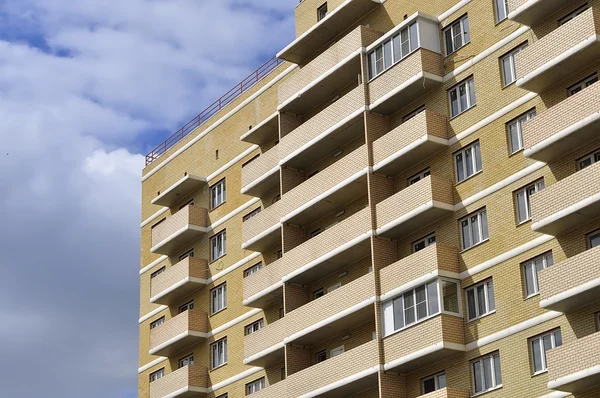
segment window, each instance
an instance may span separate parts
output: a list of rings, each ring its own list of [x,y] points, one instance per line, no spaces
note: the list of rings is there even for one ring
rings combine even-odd
[[[559,25],[563,25],[576,17],[584,12],[588,9],[588,5],[586,4],[571,13],[566,16],[562,18],[558,21]]]
[[[523,139],[523,124],[528,121],[532,119],[536,116],[536,112],[535,108],[509,122],[507,125],[507,129],[509,140],[510,147],[510,151],[511,155],[523,149],[524,148]]]
[[[272,200],[272,204],[276,203],[277,202],[281,199],[281,194],[278,194],[274,196]]]
[[[334,348],[330,350],[330,358],[343,354],[345,351],[345,349],[343,345],[342,346]]]
[[[317,8],[317,21],[321,21],[323,19],[327,16],[328,10],[327,3],[324,3],[324,4]]]
[[[423,395],[446,387],[446,378],[445,371],[437,374],[423,379],[422,381],[422,385]]]
[[[262,262],[260,262],[256,264],[249,268],[244,271],[244,277],[247,277],[256,273],[262,268]]]
[[[600,230],[598,231],[596,231],[588,235],[589,245],[590,249],[593,248],[600,246]]]
[[[538,274],[541,270],[545,269],[553,265],[553,257],[551,252],[548,252],[537,257],[524,263],[523,264],[523,268],[525,284],[525,289],[526,297],[530,297],[539,293],[539,289]]]
[[[189,206],[194,205],[194,199],[191,199],[191,200],[180,206],[179,209],[180,210],[184,209],[184,208]]]
[[[496,19],[497,24],[507,18],[508,14],[508,0],[494,0],[495,5]]]
[[[211,206],[211,210],[214,209],[226,201],[226,183],[224,178],[211,187],[210,190]]]
[[[151,279],[153,279],[157,276],[166,271],[166,267],[164,265],[163,267],[159,269],[151,274]]]
[[[545,180],[541,179],[515,192],[515,198],[517,218],[519,224],[531,220],[531,213],[530,198],[536,193],[544,189],[544,181]]]
[[[149,375],[150,381],[151,382],[155,381],[163,377],[164,377],[164,368],[162,368],[154,372]]]
[[[413,243],[413,253],[415,253],[426,248],[427,247],[435,243],[436,241],[435,233],[433,233]]]
[[[194,250],[192,249],[179,256],[179,261],[183,261],[185,259],[189,257],[194,257]]]
[[[445,43],[446,55],[449,55],[465,45],[470,42],[470,35],[468,17],[469,16],[465,15],[448,27],[444,29],[443,34]]]
[[[476,104],[474,81],[473,77],[470,77],[452,88],[448,91],[451,117],[455,117],[472,107]]]
[[[211,345],[211,365],[212,369],[225,365],[227,362],[227,338],[224,338],[212,344]]]
[[[313,292],[313,299],[317,299],[323,296],[324,296],[324,290],[323,288],[319,288]]]
[[[592,165],[593,164],[597,162],[600,162],[600,150],[597,150],[597,151],[582,158],[578,160],[578,166],[579,170],[581,170]]]
[[[501,65],[504,88],[517,80],[516,73],[516,55],[527,47],[528,43],[524,43],[501,58]],[[503,2],[506,0],[495,0],[496,2],[500,1]]]
[[[338,289],[342,286],[341,282],[338,282],[333,285],[329,286],[327,289],[327,293],[330,293]]]
[[[598,77],[596,73],[594,73],[594,74],[568,88],[568,96],[571,96],[579,92],[593,84],[597,82],[598,81]]]
[[[245,335],[249,335],[255,332],[256,332],[264,327],[264,319],[261,319],[257,321],[252,323],[252,324],[246,326],[245,329]]]
[[[164,316],[150,323],[150,329],[153,329],[165,323],[165,318]]]
[[[211,314],[214,314],[225,309],[227,304],[227,300],[226,295],[227,291],[226,287],[226,283],[224,283],[216,287],[211,290]]]
[[[243,222],[244,222],[250,219],[255,216],[261,212],[261,208],[260,207],[256,208],[256,209],[249,213],[244,216],[243,217]]]
[[[475,394],[501,387],[502,381],[500,362],[500,357],[498,352],[478,358],[471,363],[472,367],[473,385]]]
[[[403,117],[403,123],[413,118],[422,112],[425,111],[425,105],[422,105],[422,106]]]
[[[178,313],[180,314],[189,310],[191,310],[194,308],[194,304],[193,300],[192,300],[183,305],[178,308]]]
[[[458,314],[460,306],[459,301],[459,287],[457,282],[446,278],[440,278],[417,287],[402,294],[393,299],[382,302],[384,336],[387,336],[394,332],[402,329],[424,320],[443,311],[443,312],[448,313]]]
[[[223,230],[211,238],[211,261],[214,261],[219,258],[224,256],[226,253],[226,230]]]
[[[322,350],[316,354],[316,362],[319,363],[325,361],[327,358],[326,350]]]
[[[562,345],[562,338],[560,329],[556,329],[549,332],[535,337],[530,340],[531,353],[532,359],[533,373],[536,374],[547,371],[546,352],[551,349]]]
[[[428,168],[413,176],[408,179],[408,185],[412,185],[421,180],[425,178],[431,174],[430,169]]]
[[[419,47],[418,30],[418,23],[414,22],[400,30],[400,32],[393,35],[391,39],[385,41],[367,54],[369,79],[372,79],[404,58],[414,51]]]
[[[468,321],[479,318],[487,314],[493,313],[495,310],[495,299],[493,285],[493,281],[489,279],[466,290],[467,298]]]
[[[263,377],[247,384],[246,385],[246,394],[249,395],[259,391],[265,388],[265,378]]]
[[[485,208],[474,213],[468,216],[460,221],[462,249],[466,250],[483,242],[489,238],[488,233],[487,213]]]
[[[179,368],[182,368],[190,365],[194,365],[194,356],[195,355],[191,354],[179,360]]]

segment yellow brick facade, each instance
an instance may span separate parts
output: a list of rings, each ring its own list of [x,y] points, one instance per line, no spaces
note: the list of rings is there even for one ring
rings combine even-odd
[[[600,1],[513,0],[429,1],[387,0],[302,0],[295,8],[297,39],[280,53],[282,63],[143,169],[140,273],[139,398],[185,397],[234,398],[247,396],[249,382],[261,386],[254,397],[341,397],[464,398],[484,394],[490,397],[600,397],[600,248],[592,247],[600,238],[600,87],[593,79],[600,71]],[[372,74],[371,54],[378,49],[399,33],[402,41],[408,39],[403,30],[415,22],[418,41],[412,52],[388,64],[381,54],[381,71]],[[453,116],[451,91],[473,79],[475,103]],[[561,341],[540,356],[534,352],[534,339],[560,329]],[[510,124],[535,108],[536,116],[519,127],[521,148],[512,153]],[[465,40],[457,50],[448,54],[446,32],[466,17],[469,22],[454,33]],[[544,188],[527,199],[525,220],[519,194],[543,180]],[[214,367],[214,343],[226,341],[226,361]],[[542,255],[553,260],[532,279],[530,263]],[[225,200],[213,207],[213,187],[224,180]],[[215,259],[213,238],[225,232],[224,250]],[[504,57],[526,43],[506,71]],[[460,182],[458,157],[472,166]],[[498,21],[496,6],[506,5],[508,17]],[[328,16],[319,22],[317,9],[327,3]],[[168,207],[153,203],[169,192]],[[180,360],[193,354],[193,365],[183,366]],[[466,230],[476,244],[466,244]],[[479,366],[491,371],[478,377]]]

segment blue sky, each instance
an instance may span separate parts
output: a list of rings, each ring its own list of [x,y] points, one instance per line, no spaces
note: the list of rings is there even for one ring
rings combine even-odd
[[[50,397],[123,398],[136,397],[139,278],[140,175],[146,153],[294,38],[294,0],[5,0],[0,2],[0,193],[1,218],[0,237],[0,349],[2,353],[0,395],[15,398],[37,396]]]

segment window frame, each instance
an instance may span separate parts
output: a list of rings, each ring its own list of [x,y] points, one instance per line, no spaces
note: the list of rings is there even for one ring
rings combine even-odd
[[[227,282],[224,282],[219,285],[215,287],[210,290],[210,306],[211,316],[223,311],[227,308]],[[215,304],[220,304],[221,306],[215,310]],[[220,302],[219,299],[219,291],[221,295]]]
[[[561,26],[567,23],[583,13],[589,8],[589,5],[586,1],[586,3],[568,14],[558,19],[558,26]]]
[[[315,352],[315,357],[316,363],[320,363],[325,361],[328,359],[327,354],[327,350],[324,349],[316,353]]]
[[[180,369],[187,366],[191,366],[194,365],[194,354],[192,353],[183,357],[178,360],[178,369]],[[187,360],[188,362],[188,364],[186,365],[182,365],[183,362]]]
[[[430,246],[436,243],[436,237],[435,232],[433,232],[415,241],[411,244],[412,252],[413,254],[425,249]],[[421,243],[422,243],[424,244],[423,249],[418,249],[417,251],[416,246]],[[431,241],[431,238],[433,238],[433,241]]]
[[[442,39],[445,52],[445,56],[448,56],[456,52],[456,51],[470,43],[470,24],[468,20],[468,14],[464,14],[446,26],[442,31]],[[451,38],[452,44],[452,49],[450,52],[448,48],[447,32],[450,31]],[[459,36],[460,34],[461,40],[461,45],[455,48],[455,38]],[[454,34],[453,30],[455,26],[459,26],[460,30],[459,35]],[[465,22],[466,21],[467,30],[465,33]]]
[[[404,123],[412,119],[418,115],[426,110],[425,104],[421,105],[421,106],[405,115],[402,119],[402,123]]]
[[[484,317],[496,313],[495,297],[495,293],[493,281],[493,278],[488,278],[471,286],[465,289],[466,304],[467,316],[467,323],[473,321],[480,319]],[[483,290],[484,294],[485,312],[479,314],[479,298],[477,290],[475,290],[481,286],[485,286]],[[474,304],[474,308],[476,312],[476,317],[471,317],[469,306],[469,298],[468,294],[473,290]],[[489,292],[492,291],[493,305],[493,309],[491,308],[490,301],[490,297]]]
[[[245,222],[259,214],[260,214],[262,208],[260,206],[243,216],[242,221],[243,222]]]
[[[369,82],[376,78],[409,56],[420,48],[419,20],[414,20],[398,29],[385,40],[368,52],[366,56],[368,77]],[[406,54],[403,49],[403,43],[407,43],[408,48]],[[389,49],[388,54],[391,59],[387,63],[386,50]],[[397,57],[396,51],[400,51],[400,55]],[[405,42],[402,38],[406,38]],[[412,42],[416,39],[416,43]],[[377,66],[380,65],[381,69]]]
[[[474,396],[498,389],[502,387],[502,380],[501,363],[499,351],[497,351],[481,356],[471,361],[470,362],[470,366],[472,385]],[[485,390],[485,377],[484,360],[490,358],[491,370],[490,374],[492,378],[492,387]],[[480,391],[476,390],[475,374],[474,367],[475,363],[480,363],[481,367],[482,385],[484,389]],[[496,368],[496,358],[498,358],[499,368],[499,373],[501,377],[500,384],[497,383]]]
[[[328,14],[328,6],[326,1],[325,3],[318,7],[317,10],[317,22],[319,22],[326,18]],[[323,12],[324,10],[324,14]]]
[[[517,223],[517,226],[527,223],[532,220],[531,207],[531,197],[545,188],[544,178],[543,177],[513,192],[513,198],[515,210],[515,215]],[[525,219],[521,220],[520,210],[521,210],[520,206],[519,197],[522,193],[524,196],[524,201],[526,217]],[[533,192],[529,192],[532,190],[533,188]]]
[[[578,93],[583,91],[590,86],[598,82],[599,80],[598,73],[594,71],[594,73],[572,85],[567,88],[567,92],[568,98]],[[573,91],[577,89],[580,90]]]
[[[210,243],[210,257],[211,257],[210,261],[213,262],[223,257],[227,254],[226,245],[226,229],[223,230],[215,234],[209,239]],[[219,242],[219,238],[221,241],[222,250],[218,253],[217,253]]]
[[[332,358],[341,355],[345,353],[345,347],[344,345],[340,345],[342,346],[335,347],[329,350],[329,358]],[[335,352],[335,356],[334,354]]]
[[[508,19],[509,9],[508,4],[508,0],[494,0],[495,18],[496,24],[498,24],[502,22],[507,19]],[[503,11],[504,15],[501,19],[500,14],[500,4],[501,2],[504,7]]]
[[[456,184],[459,184],[470,179],[483,171],[483,160],[481,152],[481,145],[479,140],[477,140],[453,153],[454,162],[454,168],[456,179]],[[471,175],[467,175],[468,173],[467,158],[467,153],[470,149],[473,151],[471,155],[473,173]],[[458,155],[462,156],[462,170],[464,178],[460,179],[458,160]],[[479,154],[479,165],[477,162],[477,157]],[[477,169],[478,165],[481,168]]]
[[[165,272],[166,272],[166,266],[164,266],[151,273],[150,278],[152,280],[159,275]]]
[[[429,166],[427,168],[413,175],[407,179],[407,185],[410,186],[426,178],[431,175],[431,171]]]
[[[506,123],[506,127],[508,140],[509,153],[511,156],[515,154],[524,150],[523,129],[523,124],[526,122],[531,120],[537,116],[537,112],[535,107],[513,119]],[[511,126],[515,126],[518,142],[518,149],[513,152],[513,140],[511,132]]]
[[[244,272],[243,277],[245,278],[250,276],[256,273],[262,269],[262,261],[261,261],[244,270]]]
[[[221,180],[210,186],[209,190],[210,206],[210,211],[214,210],[226,202],[226,178],[222,178]],[[219,203],[219,199],[221,200]],[[220,193],[219,191],[220,188]]]
[[[157,370],[149,374],[149,379],[150,383],[151,383],[165,376],[165,369],[164,367],[162,368]],[[161,375],[160,376],[156,377],[157,375]]]
[[[554,265],[554,261],[552,251],[550,250],[526,261],[521,264],[523,279],[524,293],[525,299],[527,299],[540,295],[539,288],[539,271],[536,266],[536,261],[542,259],[542,270],[546,269]],[[528,288],[529,285],[527,275],[528,273],[528,269],[531,269],[532,275],[532,281],[534,285],[532,293],[528,293],[529,289]]]
[[[600,162],[600,149],[598,149],[578,159],[577,160],[577,170],[580,171],[586,168],[591,166],[596,163]],[[587,161],[585,160],[590,160],[590,164],[586,166],[582,166],[582,162]]]
[[[596,238],[600,239],[600,229],[598,229],[587,234],[586,237],[586,242],[588,249],[588,250],[592,249],[596,247],[600,247],[600,244],[596,245],[597,246],[592,246],[592,239]]]
[[[158,327],[166,322],[166,320],[165,316],[163,316],[155,320],[150,323],[150,330],[154,329]]]
[[[244,335],[246,336],[257,332],[263,328],[264,328],[264,318],[260,318],[260,319],[249,324],[244,327]],[[254,331],[256,325],[257,326],[259,327],[255,330]]]
[[[178,307],[178,314],[181,314],[187,311],[193,310],[194,308],[194,300],[191,300],[183,304]]]
[[[219,368],[226,365],[228,363],[227,342],[227,337],[224,337],[210,344],[211,370]],[[218,350],[220,345],[223,351],[222,358],[223,362],[221,362],[215,366],[215,351],[214,347],[217,347]],[[219,355],[218,351],[217,350],[217,355]]]
[[[451,120],[459,116],[475,106],[476,106],[477,102],[476,92],[473,74],[465,79],[453,86],[447,90],[447,96],[449,105],[449,109],[450,119]],[[466,102],[466,106],[463,110],[461,103],[460,98],[460,90],[461,86],[464,86]],[[453,113],[452,102],[452,95],[453,91],[456,95],[457,107],[457,113],[455,114]]]
[[[461,244],[462,252],[483,244],[489,240],[489,221],[487,215],[487,209],[488,208],[484,207],[458,220],[458,224],[460,232]],[[473,230],[473,217],[477,217],[477,226],[479,238],[479,242],[474,242],[472,234]],[[466,220],[467,224],[467,230],[469,233],[469,239],[470,245],[467,247],[465,244],[464,228],[463,224]],[[486,224],[485,235],[483,225],[484,215],[485,217],[485,226]]]
[[[550,341],[552,346],[549,350],[553,349],[562,345],[562,337],[561,328],[557,327],[549,331],[539,334],[528,339],[530,354],[531,368],[533,376],[540,374],[546,373],[548,372],[546,352],[547,351],[544,346],[544,337],[550,336]],[[535,370],[535,365],[536,361],[533,347],[536,341],[539,346],[541,357],[539,358],[542,365],[542,369],[538,371]],[[557,332],[560,339],[560,344],[556,345],[556,336]]]
[[[503,88],[505,88],[513,84],[517,81],[516,64],[516,55],[523,50],[528,47],[528,43],[529,42],[525,41],[505,54],[500,57],[500,61],[501,73]],[[505,61],[507,58],[509,61],[509,66],[512,80],[509,82],[506,81]],[[506,1],[504,0],[494,0],[497,1]]]
[[[444,383],[443,387],[439,386],[442,384],[439,381],[440,376],[444,375],[445,380],[446,376],[445,370],[435,374],[425,377],[421,379],[421,391],[423,395],[439,390],[443,388],[446,388],[447,384],[447,379]],[[425,389],[425,382],[430,380],[434,379],[434,390],[432,391],[426,392]]]

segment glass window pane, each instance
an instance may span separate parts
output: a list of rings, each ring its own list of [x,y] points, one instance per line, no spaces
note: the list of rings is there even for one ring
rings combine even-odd
[[[526,264],[524,268],[526,285],[526,292],[527,296],[537,293],[536,284],[534,283],[535,273],[533,264],[529,263],[530,264]]]
[[[481,239],[479,231],[479,218],[476,214],[476,216],[471,217],[471,230],[472,242],[474,245],[481,242]]]
[[[417,23],[412,23],[409,28],[410,40],[410,51],[413,51],[419,47],[418,30],[418,28]]]
[[[535,339],[531,341],[531,347],[532,351],[533,361],[534,372],[538,372],[542,370],[543,370],[542,356],[539,339]]]
[[[555,343],[555,347],[558,347],[562,345],[562,337],[561,332],[562,331],[558,330],[553,333],[554,335]]]
[[[463,249],[467,249],[467,248],[471,247],[471,241],[469,225],[468,221],[464,220],[466,221],[462,221],[462,231],[463,245]]]
[[[370,53],[368,58],[369,60],[369,66],[368,70],[369,74],[369,79],[371,79],[376,76],[375,57],[375,53],[374,51]]]
[[[485,240],[489,238],[488,224],[487,215],[487,211],[483,211],[480,215],[481,219],[482,229],[482,239]]]
[[[384,44],[384,61],[385,69],[389,68],[393,63],[392,54],[392,45],[391,41],[389,41]]]
[[[466,176],[469,177],[473,175],[474,174],[473,153],[473,148],[470,148],[465,151],[465,162],[467,171],[466,172]]]
[[[476,104],[475,88],[473,79],[471,79],[467,82],[468,86],[469,98],[470,102],[470,106],[472,106]]]
[[[484,285],[482,285],[477,287],[477,291],[478,311],[478,315],[481,315],[486,313],[486,305],[485,296]]]
[[[475,318],[476,316],[475,294],[475,290],[473,289],[467,292],[468,311],[468,315],[469,319]]]
[[[401,58],[400,39],[400,37],[401,36],[397,35],[392,38],[392,39],[394,58],[394,62],[398,62]]]
[[[403,295],[404,299],[404,306],[405,310],[404,312],[405,324],[407,325],[411,324],[415,322],[415,318],[414,301],[413,293],[412,291]]]
[[[457,90],[453,90],[450,92],[451,112],[451,116],[453,117],[459,114],[459,107],[457,94]]]
[[[444,311],[455,313],[459,313],[458,296],[458,291],[457,284],[447,281],[442,281],[442,283],[443,307]]]
[[[466,93],[467,88],[466,84],[461,84],[458,88],[459,93],[460,105],[460,111],[462,112],[468,108],[467,97],[467,91]]]
[[[429,315],[435,314],[439,312],[439,308],[438,291],[437,289],[438,283],[434,282],[427,285],[427,296]]]
[[[382,47],[378,47],[375,51],[376,57],[376,74],[382,73],[384,64],[383,63],[383,49]]]
[[[518,123],[514,122],[516,123],[511,123],[509,126],[509,135],[510,139],[511,153],[514,153],[518,151],[522,148],[521,142],[522,142],[520,130],[518,127]]]
[[[473,372],[474,376],[475,392],[479,392],[483,391],[482,378],[481,362],[479,361],[473,363]]]
[[[427,317],[426,289],[425,286],[421,286],[415,289],[416,299],[417,319],[419,320],[424,318]]]
[[[500,357],[497,353],[494,356],[494,361],[495,381],[495,386],[501,385],[502,383],[501,367],[500,362]]]
[[[462,20],[464,39],[464,43],[469,43],[470,41],[470,31],[469,22],[467,17],[466,17]]]
[[[423,390],[424,394],[429,393],[435,391],[435,380],[434,378],[430,378],[423,381]]]
[[[438,388],[442,389],[445,388],[446,388],[446,377],[445,373],[442,373],[442,374],[438,376]]]
[[[493,387],[492,370],[492,359],[489,357],[483,359],[484,374],[485,384],[485,390],[489,389]]]
[[[487,286],[488,300],[488,305],[489,311],[491,311],[495,310],[495,299],[493,286],[493,282],[491,280],[486,284]]]
[[[449,54],[453,52],[454,50],[453,44],[452,35],[451,29],[449,29],[445,31],[446,54]]]
[[[404,314],[403,301],[402,297],[399,298],[394,300],[393,304],[394,316],[394,330],[398,330],[404,327]]]
[[[525,193],[524,191],[521,191],[517,193],[517,209],[518,219],[519,223],[523,222],[529,219],[527,209]]]

